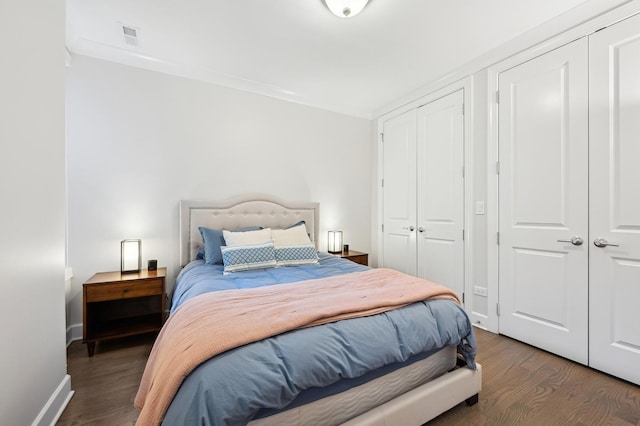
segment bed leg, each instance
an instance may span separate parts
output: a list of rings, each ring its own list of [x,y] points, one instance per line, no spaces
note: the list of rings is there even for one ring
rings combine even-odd
[[[468,406],[472,406],[476,404],[478,402],[479,398],[479,394],[476,394],[467,399],[465,401]]]

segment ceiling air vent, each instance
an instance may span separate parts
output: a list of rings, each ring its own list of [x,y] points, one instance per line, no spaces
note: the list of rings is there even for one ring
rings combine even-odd
[[[137,29],[129,26],[122,25],[122,29],[124,37],[125,43],[132,46],[138,46],[138,42]]]

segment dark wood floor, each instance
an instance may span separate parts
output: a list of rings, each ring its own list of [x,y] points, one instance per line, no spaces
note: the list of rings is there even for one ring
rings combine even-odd
[[[640,425],[640,387],[620,380],[505,337],[478,330],[478,360],[483,366],[483,387],[478,404],[469,408],[463,403],[433,420],[429,425]],[[68,369],[72,379],[72,387],[76,392],[57,425],[130,425],[135,422],[137,411],[133,406],[133,401],[153,340],[153,335],[105,343],[98,346],[94,357],[88,358],[85,346],[78,342],[72,343],[68,350]]]
[[[88,357],[86,346],[79,341],[72,343],[68,349],[68,372],[71,376],[72,388],[75,394],[56,425],[134,425],[138,415],[138,410],[134,408],[133,403],[142,374],[155,337],[153,334],[97,343],[94,357]]]
[[[478,404],[467,408],[464,403],[433,420],[429,425],[640,425],[640,387],[599,372],[506,337],[478,330],[478,361],[483,365],[483,386]]]

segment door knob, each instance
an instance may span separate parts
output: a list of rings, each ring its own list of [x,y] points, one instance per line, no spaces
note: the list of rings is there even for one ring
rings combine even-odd
[[[594,245],[601,248],[609,246],[617,247],[620,245],[616,244],[607,242],[607,240],[601,237],[599,237],[594,240]]]
[[[421,227],[420,228],[419,226],[418,231],[422,233],[423,232],[425,231],[425,228]]]
[[[414,226],[410,226],[408,227],[404,227],[401,229],[412,231],[410,232],[414,231],[415,227]]]
[[[584,241],[581,237],[577,236],[573,236],[570,240],[556,240],[559,242],[567,242],[572,244],[576,246],[578,246],[582,245]]]

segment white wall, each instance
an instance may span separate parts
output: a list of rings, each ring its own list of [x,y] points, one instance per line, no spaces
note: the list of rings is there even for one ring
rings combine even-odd
[[[345,240],[354,250],[370,250],[371,204],[371,171],[370,120],[355,118],[223,87],[75,55],[67,74],[67,152],[69,223],[68,238],[68,263],[73,269],[69,322],[74,326],[82,321],[82,283],[95,272],[119,269],[119,242],[125,238],[142,238],[143,264],[149,259],[158,259],[160,265],[169,266],[169,290],[178,271],[178,202],[182,199],[222,199],[245,193],[266,193],[287,199],[320,202],[321,249],[326,249],[326,231],[335,228],[343,230]]]
[[[51,424],[70,395],[69,378],[66,374],[64,290],[65,224],[64,140],[65,2],[29,1],[1,2],[0,15],[2,64],[0,69],[0,196],[2,207],[0,211],[0,289],[4,302],[0,311],[0,324],[2,347],[0,351],[0,425]]]
[[[472,298],[471,321],[485,328],[486,319],[489,315],[487,297],[474,294],[472,290],[475,286],[487,288],[487,218],[494,218],[496,213],[487,202],[487,129],[488,119],[487,74],[484,70],[473,75],[474,86],[473,101],[473,140],[474,144],[473,153],[473,191],[474,197],[473,204],[467,207],[467,214],[473,216],[473,231],[472,248],[473,276],[470,281],[467,290],[468,297]],[[475,207],[478,202],[484,203],[485,214],[476,214]]]

